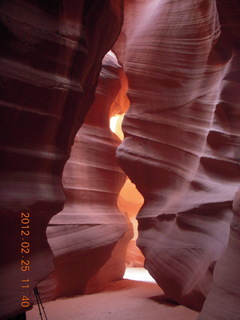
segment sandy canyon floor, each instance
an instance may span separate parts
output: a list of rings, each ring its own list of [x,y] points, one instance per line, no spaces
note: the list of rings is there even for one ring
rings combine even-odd
[[[58,299],[54,301],[43,304],[46,315],[48,320],[156,320],[196,320],[198,313],[183,306],[176,305],[171,302],[164,299],[162,291],[150,276],[146,270],[142,268],[127,268],[124,279],[104,286],[98,290],[100,292],[94,294]],[[27,312],[27,320],[34,320],[41,319],[37,306],[35,305],[32,310]],[[44,314],[42,319],[45,319]]]

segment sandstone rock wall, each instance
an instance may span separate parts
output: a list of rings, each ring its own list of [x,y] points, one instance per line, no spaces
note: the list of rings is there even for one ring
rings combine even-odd
[[[125,260],[127,244],[132,236],[132,228],[127,216],[120,212],[117,206],[118,195],[125,181],[125,175],[116,163],[115,152],[121,140],[109,129],[109,112],[113,113],[113,104],[121,88],[121,68],[112,54],[107,54],[104,59],[96,92],[95,100],[82,126],[76,135],[70,158],[66,163],[63,174],[63,185],[66,198],[64,209],[50,220],[47,230],[48,240],[53,252],[55,268],[50,277],[39,286],[41,295],[44,300],[49,300],[60,296],[85,293],[90,291],[94,287],[122,278],[125,268]]]
[[[223,135],[221,140],[222,144],[218,143],[218,150],[228,158],[232,162],[232,166],[238,170],[237,173],[228,170],[226,165],[222,166],[222,171],[229,176],[232,174],[232,179],[237,180],[239,185],[240,157],[239,149],[240,141],[239,131],[240,115],[240,95],[239,97],[240,81],[239,62],[240,58],[239,53],[239,48],[240,38],[239,34],[240,24],[239,18],[240,10],[240,4],[236,1],[230,1],[227,3],[223,1],[217,1],[218,10],[222,28],[222,49],[225,53],[225,57],[229,52],[233,52],[233,56],[229,72],[224,81],[219,106],[219,123],[227,134]],[[210,292],[204,304],[203,309],[198,319],[205,320],[231,320],[239,318],[240,295],[239,286],[240,277],[239,266],[240,260],[239,249],[240,243],[239,230],[240,226],[239,217],[239,212],[240,194],[238,189],[233,202],[233,210],[234,216],[231,222],[230,234],[227,247],[223,254],[219,260],[214,271],[213,284]],[[228,186],[224,184],[227,189]]]
[[[1,127],[0,141],[1,157],[1,263],[0,317],[2,318],[28,309],[21,305],[23,295],[29,295],[37,283],[46,277],[49,272],[53,270],[53,256],[46,239],[46,227],[52,216],[63,209],[64,197],[61,182],[61,178],[64,165],[69,156],[74,138],[94,98],[94,94],[102,59],[112,46],[118,35],[122,24],[122,1],[111,0],[102,2],[97,1],[65,0],[60,1],[14,0],[0,2],[1,31],[0,45],[1,49]],[[30,235],[22,240],[20,233],[22,228],[20,213],[30,213]],[[30,247],[30,252],[20,256],[23,242]],[[30,265],[30,271],[21,271],[21,259]],[[21,286],[24,279],[29,279],[29,288],[25,289]]]
[[[101,75],[111,78],[110,87],[99,87],[95,108],[90,112],[82,129],[77,134],[93,101],[102,59],[118,37],[123,21],[123,4],[121,0],[56,0],[52,1],[22,0],[2,0],[0,4],[1,90],[0,104],[1,196],[1,262],[0,319],[25,311],[29,307],[21,305],[23,296],[30,295],[34,287],[53,270],[53,256],[46,238],[46,228],[51,218],[48,234],[55,256],[56,270],[40,285],[44,296],[48,299],[67,294],[90,292],[94,286],[115,277],[110,271],[117,264],[117,275],[121,276],[126,245],[131,233],[127,220],[116,207],[116,198],[124,180],[124,174],[117,168],[114,158],[115,149],[119,141],[106,128],[109,116],[127,107],[125,93],[127,86],[130,106],[123,123],[124,141],[118,148],[116,159],[144,197],[144,203],[138,215],[139,227],[138,244],[145,256],[145,266],[163,289],[168,298],[199,310],[207,297],[199,320],[235,320],[239,314],[239,191],[239,123],[240,115],[239,80],[240,6],[237,0],[163,0],[126,0],[124,8],[124,24],[114,50],[125,71],[120,76],[122,89],[119,90],[119,80],[113,76],[116,65],[107,61]],[[69,156],[76,135],[76,147],[66,168],[63,182],[66,189],[67,204],[62,212],[65,198],[62,187],[63,168]],[[22,286],[24,279],[30,284],[27,289]],[[78,175],[75,171],[76,167],[82,171]],[[28,228],[30,233],[20,233]],[[71,272],[70,283],[67,276]],[[30,268],[21,268],[21,264]]]
[[[233,205],[234,218],[232,219],[230,235],[227,248],[217,263],[214,273],[213,284],[210,292],[203,307],[201,314],[197,319],[200,320],[217,320],[224,319],[233,320],[239,318],[240,307],[239,300],[240,300],[239,285],[240,273],[239,269],[240,257],[239,252],[240,234],[239,229],[240,221],[239,223],[240,193],[238,190]]]
[[[118,162],[144,197],[144,203],[138,215],[139,227],[139,235],[138,244],[145,256],[145,266],[163,289],[167,297],[191,307],[200,310],[211,286],[214,266],[227,244],[232,213],[232,202],[239,185],[239,157],[236,152],[239,145],[239,127],[234,123],[239,123],[239,113],[237,93],[238,84],[228,81],[228,74],[234,67],[234,49],[232,44],[225,46],[226,34],[223,30],[223,21],[215,1],[155,1],[126,1],[123,29],[114,49],[124,67],[129,83],[128,96],[130,100],[130,107],[123,122],[124,139],[117,151]]]

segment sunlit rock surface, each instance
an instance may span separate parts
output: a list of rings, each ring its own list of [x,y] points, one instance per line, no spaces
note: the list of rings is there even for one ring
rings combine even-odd
[[[141,194],[137,190],[134,184],[133,185],[129,179],[127,179],[119,195],[117,203],[121,211],[127,214],[133,226],[134,232],[134,237],[130,242],[128,246],[126,260],[126,265],[129,267],[144,267],[144,259],[143,255],[139,249],[136,244],[136,240],[138,236],[138,224],[136,218],[137,214],[143,203],[143,198]]]
[[[109,128],[109,118],[110,110],[113,114],[114,101],[118,94],[121,87],[120,73],[121,69],[114,56],[107,54],[103,62],[94,103],[86,118],[85,122],[76,135],[70,158],[65,166],[63,174],[63,185],[66,197],[66,201],[63,211],[53,217],[49,223],[47,231],[48,240],[54,254],[55,269],[45,283],[40,284],[40,291],[46,300],[65,295],[84,293],[94,287],[122,278],[125,268],[125,260],[127,244],[132,236],[132,227],[126,215],[120,212],[117,206],[117,199],[126,177],[116,162],[115,153],[120,140]],[[54,283],[56,288],[51,293],[52,288]],[[54,282],[50,287],[49,281]]]
[[[1,263],[0,318],[20,313],[28,308],[21,305],[23,295],[29,296],[36,284],[47,276],[53,269],[53,256],[46,239],[46,226],[53,215],[62,210],[64,202],[64,196],[61,183],[61,177],[64,165],[69,156],[74,138],[94,98],[94,93],[100,71],[102,58],[110,50],[120,31],[122,20],[122,1],[77,1],[73,0],[51,1],[40,1],[2,0],[0,5],[1,87],[1,124],[0,128],[1,172]],[[21,239],[21,212],[30,213],[30,235]],[[23,241],[31,244],[29,253],[21,255],[21,245]],[[21,271],[21,259],[30,266],[30,271]],[[29,279],[29,286],[27,290],[21,287],[23,279]]]
[[[219,13],[215,1],[149,1],[126,1],[123,30],[114,48],[123,66],[129,82],[128,96],[130,101],[130,107],[123,122],[124,139],[122,144],[118,147],[117,156],[120,165],[137,187],[144,197],[144,204],[138,215],[139,227],[138,244],[145,256],[145,266],[161,287],[168,298],[199,310],[202,306],[211,286],[214,266],[227,244],[232,213],[232,203],[235,193],[239,186],[239,155],[236,151],[239,147],[239,95],[237,94],[239,73],[234,58],[234,45],[229,37],[226,45],[225,21]],[[229,72],[236,77],[234,81],[229,80]]]

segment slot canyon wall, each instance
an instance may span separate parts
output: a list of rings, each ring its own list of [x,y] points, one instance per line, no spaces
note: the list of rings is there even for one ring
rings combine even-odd
[[[0,2],[1,22],[1,117],[1,228],[1,263],[0,318],[2,319],[27,310],[28,300],[23,300],[31,294],[35,286],[53,270],[53,256],[46,238],[46,227],[52,216],[62,210],[65,199],[61,180],[64,165],[69,157],[74,138],[93,100],[103,57],[109,51],[119,34],[122,25],[123,15],[122,1],[80,1],[70,0],[64,1],[10,0]],[[28,220],[21,220],[21,212],[25,213]],[[22,233],[28,225],[30,233]],[[30,268],[21,268],[25,264]]]
[[[60,296],[92,292],[96,286],[123,277],[127,244],[132,236],[132,228],[127,217],[117,209],[117,197],[125,180],[124,171],[144,197],[144,203],[137,216],[139,224],[139,236],[137,242],[145,257],[145,266],[169,299],[201,311],[200,320],[236,320],[240,312],[239,271],[239,223],[239,179],[240,111],[239,80],[240,6],[237,0],[129,0],[123,1],[117,0],[72,0],[36,1],[4,0],[0,2],[1,24],[1,146],[1,263],[0,318],[4,319],[27,310],[21,306],[22,280],[29,278],[28,293],[24,288],[24,295],[30,295],[37,284],[44,300],[50,300]],[[113,114],[126,112],[126,89],[131,104],[123,120],[124,139],[122,143],[109,129],[108,121]],[[23,242],[30,243],[30,253],[20,254]],[[21,271],[21,260],[30,262],[30,271]],[[28,224],[31,233],[22,240],[21,230]],[[29,224],[21,223],[21,212],[29,213]],[[106,53],[112,48],[119,62],[112,55]],[[118,165],[115,158],[116,148]]]
[[[122,142],[109,128],[109,117],[116,112],[123,112],[119,100],[123,103],[126,92],[120,90],[122,86],[121,75],[121,68],[113,55],[107,54],[103,60],[102,69],[100,74],[94,102],[75,138],[70,157],[66,164],[63,174],[63,185],[66,197],[66,202],[63,210],[52,218],[48,224],[47,233],[48,240],[54,255],[54,272],[38,286],[41,296],[45,300],[51,300],[62,296],[92,292],[94,288],[112,281],[121,279],[125,271],[125,259],[128,242],[133,236],[132,226],[126,215],[119,211],[117,204],[118,195],[125,181],[126,176],[117,164],[115,155],[117,146]]]
[[[131,105],[123,120],[124,141],[117,149],[117,157],[121,166],[144,197],[144,204],[138,214],[139,230],[138,244],[146,258],[145,266],[163,290],[168,298],[200,311],[210,289],[210,294],[199,319],[235,319],[239,312],[239,302],[240,294],[237,286],[239,282],[238,261],[239,236],[238,199],[236,201],[229,243],[228,244],[230,225],[233,215],[232,203],[239,186],[240,177],[239,154],[240,113],[239,78],[239,4],[235,1],[190,1],[174,1],[126,1],[124,11],[124,24],[119,38],[114,46],[114,50],[123,66],[129,82],[128,96]],[[214,274],[214,283],[211,290],[214,267],[220,256],[221,258]],[[228,243],[227,251],[222,255]]]

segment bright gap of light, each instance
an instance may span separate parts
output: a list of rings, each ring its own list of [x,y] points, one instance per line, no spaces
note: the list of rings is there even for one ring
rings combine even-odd
[[[156,282],[151,276],[148,271],[144,268],[137,267],[133,268],[135,267],[131,268],[126,268],[125,273],[123,277],[124,279],[128,279],[131,280],[147,282],[156,283]]]

